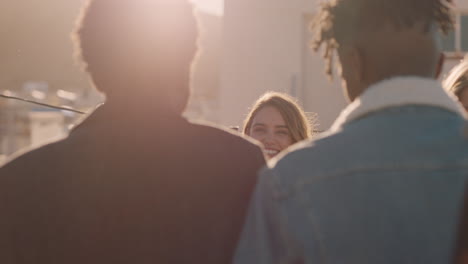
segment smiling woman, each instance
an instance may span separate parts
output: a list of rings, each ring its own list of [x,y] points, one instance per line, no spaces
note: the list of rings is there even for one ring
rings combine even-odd
[[[243,133],[261,142],[264,148],[264,152],[268,158],[272,158],[293,144],[311,137],[312,135],[310,122],[301,107],[289,96],[285,94],[273,92],[269,92],[258,99],[247,116],[244,125]]]

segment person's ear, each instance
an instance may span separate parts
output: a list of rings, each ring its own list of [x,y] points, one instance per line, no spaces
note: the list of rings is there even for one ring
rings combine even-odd
[[[437,65],[435,78],[438,79],[439,77],[442,72],[445,60],[445,55],[442,51],[439,56],[439,57]]]
[[[363,54],[357,47],[354,47],[349,50],[349,59],[354,70],[351,72],[353,72],[352,77],[357,83],[362,83],[365,77],[365,66]]]
[[[338,52],[342,70],[343,87],[345,92],[345,95],[351,103],[361,92],[361,87],[366,76],[365,75],[364,58],[361,51],[355,47],[346,46],[342,46]]]

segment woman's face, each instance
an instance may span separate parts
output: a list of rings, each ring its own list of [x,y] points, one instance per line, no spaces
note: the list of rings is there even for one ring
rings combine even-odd
[[[468,87],[464,87],[459,95],[459,99],[462,104],[467,111],[468,111]]]
[[[274,107],[270,106],[265,106],[257,112],[253,119],[252,124],[250,128],[249,135],[255,139],[261,142],[264,146],[265,152],[269,159],[275,156],[280,152],[289,146],[293,143],[293,141],[288,128],[282,116],[278,110]]]

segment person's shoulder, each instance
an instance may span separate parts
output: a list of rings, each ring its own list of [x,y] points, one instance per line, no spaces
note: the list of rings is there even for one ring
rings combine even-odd
[[[28,147],[20,150],[8,157],[3,165],[0,165],[0,169],[2,176],[7,175],[14,175],[14,176],[23,174],[40,173],[42,169],[50,169],[54,163],[55,163],[61,158],[63,158],[64,151],[62,149],[66,148],[67,143],[64,137],[59,139],[56,139],[45,142],[41,145]]]
[[[239,132],[222,127],[215,124],[203,121],[192,121],[190,124],[192,129],[193,139],[202,142],[206,142],[206,148],[213,150],[218,153],[225,153],[224,155],[230,156],[238,160],[242,160],[246,162],[251,161],[265,165],[265,159],[259,143],[239,133]]]
[[[294,145],[282,154],[270,161],[271,173],[276,175],[280,179],[284,178],[287,181],[292,180],[296,177],[308,177],[312,178],[315,175],[322,175],[336,169],[336,164],[342,162],[348,158],[350,154],[345,150],[344,136],[341,131],[336,131],[334,132],[327,132],[313,139],[300,142]]]
[[[252,139],[245,136],[238,132],[234,130],[230,129],[205,121],[192,121],[191,124],[195,131],[196,129],[198,137],[204,137],[208,138],[213,141],[221,143],[230,144],[243,148],[255,150],[256,151],[261,149],[259,143]]]
[[[271,167],[277,167],[284,166],[290,163],[308,163],[313,162],[318,158],[326,156],[331,153],[337,151],[342,145],[340,143],[343,136],[341,131],[334,132],[328,131],[322,134],[311,139],[302,141],[293,145],[277,157],[271,161]]]

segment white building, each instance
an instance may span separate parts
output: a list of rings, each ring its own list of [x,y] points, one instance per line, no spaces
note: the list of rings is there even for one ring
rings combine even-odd
[[[226,125],[240,125],[250,105],[263,93],[267,91],[283,91],[298,97],[307,112],[316,112],[319,116],[320,130],[326,130],[332,123],[339,113],[346,105],[339,80],[329,82],[324,73],[324,63],[320,54],[313,54],[308,46],[311,37],[308,29],[309,19],[313,14],[319,0],[225,0],[223,43],[218,109],[212,109],[218,116],[212,119]],[[457,4],[460,14],[467,14],[457,18],[458,23],[463,23],[464,27],[451,37],[453,46],[450,50],[455,51],[468,50],[468,0],[459,0]],[[460,58],[460,52],[450,52],[445,71],[453,66]],[[447,47],[451,46],[448,39]]]

